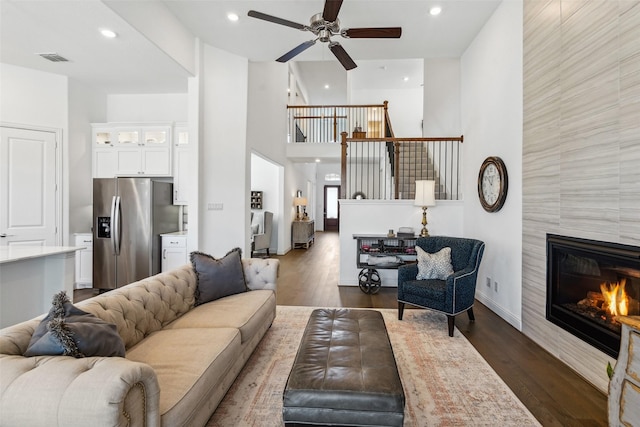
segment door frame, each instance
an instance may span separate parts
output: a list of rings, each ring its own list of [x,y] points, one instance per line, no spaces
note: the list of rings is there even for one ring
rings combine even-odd
[[[68,207],[68,198],[63,186],[63,175],[62,171],[63,167],[63,132],[61,128],[55,128],[43,126],[30,125],[0,121],[0,127],[10,128],[41,132],[46,132],[54,134],[55,142],[55,153],[54,158],[56,163],[55,165],[55,208],[54,206],[55,217],[54,221],[57,232],[55,236],[55,244],[59,246],[63,245],[68,242],[68,238],[64,237],[66,232],[66,227],[62,227],[65,222],[63,219],[64,211],[64,207]]]
[[[326,219],[327,211],[327,188],[337,188],[338,200],[340,195],[341,185],[328,185],[323,185],[323,231],[327,231],[327,217]],[[338,201],[337,206],[337,223],[336,228],[339,232],[340,210],[340,205]]]

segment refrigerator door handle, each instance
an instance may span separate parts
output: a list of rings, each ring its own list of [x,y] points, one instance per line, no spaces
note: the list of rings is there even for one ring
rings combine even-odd
[[[114,255],[120,255],[121,237],[121,200],[120,196],[114,196],[112,200],[112,211],[111,216],[112,220],[112,240]]]

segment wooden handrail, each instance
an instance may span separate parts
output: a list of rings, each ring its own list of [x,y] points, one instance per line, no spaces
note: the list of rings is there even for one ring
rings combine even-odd
[[[392,164],[391,173],[393,177],[393,186],[389,189],[394,193],[389,195],[394,199],[400,199],[400,183],[399,174],[400,170],[401,150],[400,148],[403,143],[444,143],[451,142],[460,144],[464,142],[464,136],[456,137],[413,137],[403,138],[397,137],[375,138],[348,138],[348,132],[341,132],[341,198],[347,198],[347,181],[348,167],[347,157],[351,151],[348,144],[363,144],[381,142],[393,144],[393,150],[388,154],[394,157],[388,159]],[[445,165],[445,172],[454,165]],[[453,170],[459,171],[457,164]],[[459,179],[455,178],[456,185],[458,185]],[[410,144],[414,146],[418,144]]]
[[[385,107],[385,104],[369,104],[359,105],[349,104],[347,105],[287,105],[287,109],[298,108],[372,108],[381,107],[379,108]]]
[[[400,142],[404,141],[409,142],[428,142],[433,141],[437,142],[442,141],[452,141],[463,142],[463,136],[458,137],[416,137],[400,138],[396,137],[384,138],[346,138],[346,142]]]

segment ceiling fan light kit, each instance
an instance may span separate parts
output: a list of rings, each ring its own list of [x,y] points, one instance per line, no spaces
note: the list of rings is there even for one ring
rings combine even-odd
[[[248,16],[270,22],[313,33],[316,37],[297,46],[277,59],[278,62],[287,62],[313,45],[318,41],[328,44],[330,50],[347,71],[357,67],[356,64],[339,42],[330,40],[332,36],[339,35],[344,38],[401,38],[402,29],[398,27],[356,28],[341,29],[338,16],[343,0],[325,0],[324,12],[315,14],[311,17],[309,26],[301,24],[253,10],[248,11]]]

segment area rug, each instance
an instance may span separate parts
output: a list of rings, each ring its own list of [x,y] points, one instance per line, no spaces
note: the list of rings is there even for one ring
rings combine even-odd
[[[390,338],[406,397],[404,426],[536,426],[540,425],[527,409],[459,331],[455,331],[454,337],[448,337],[446,317],[442,314],[426,310],[405,310],[403,321],[397,320],[397,310],[381,309]],[[278,306],[275,321],[208,422],[207,427],[282,426],[282,394],[305,327],[313,307]]]

